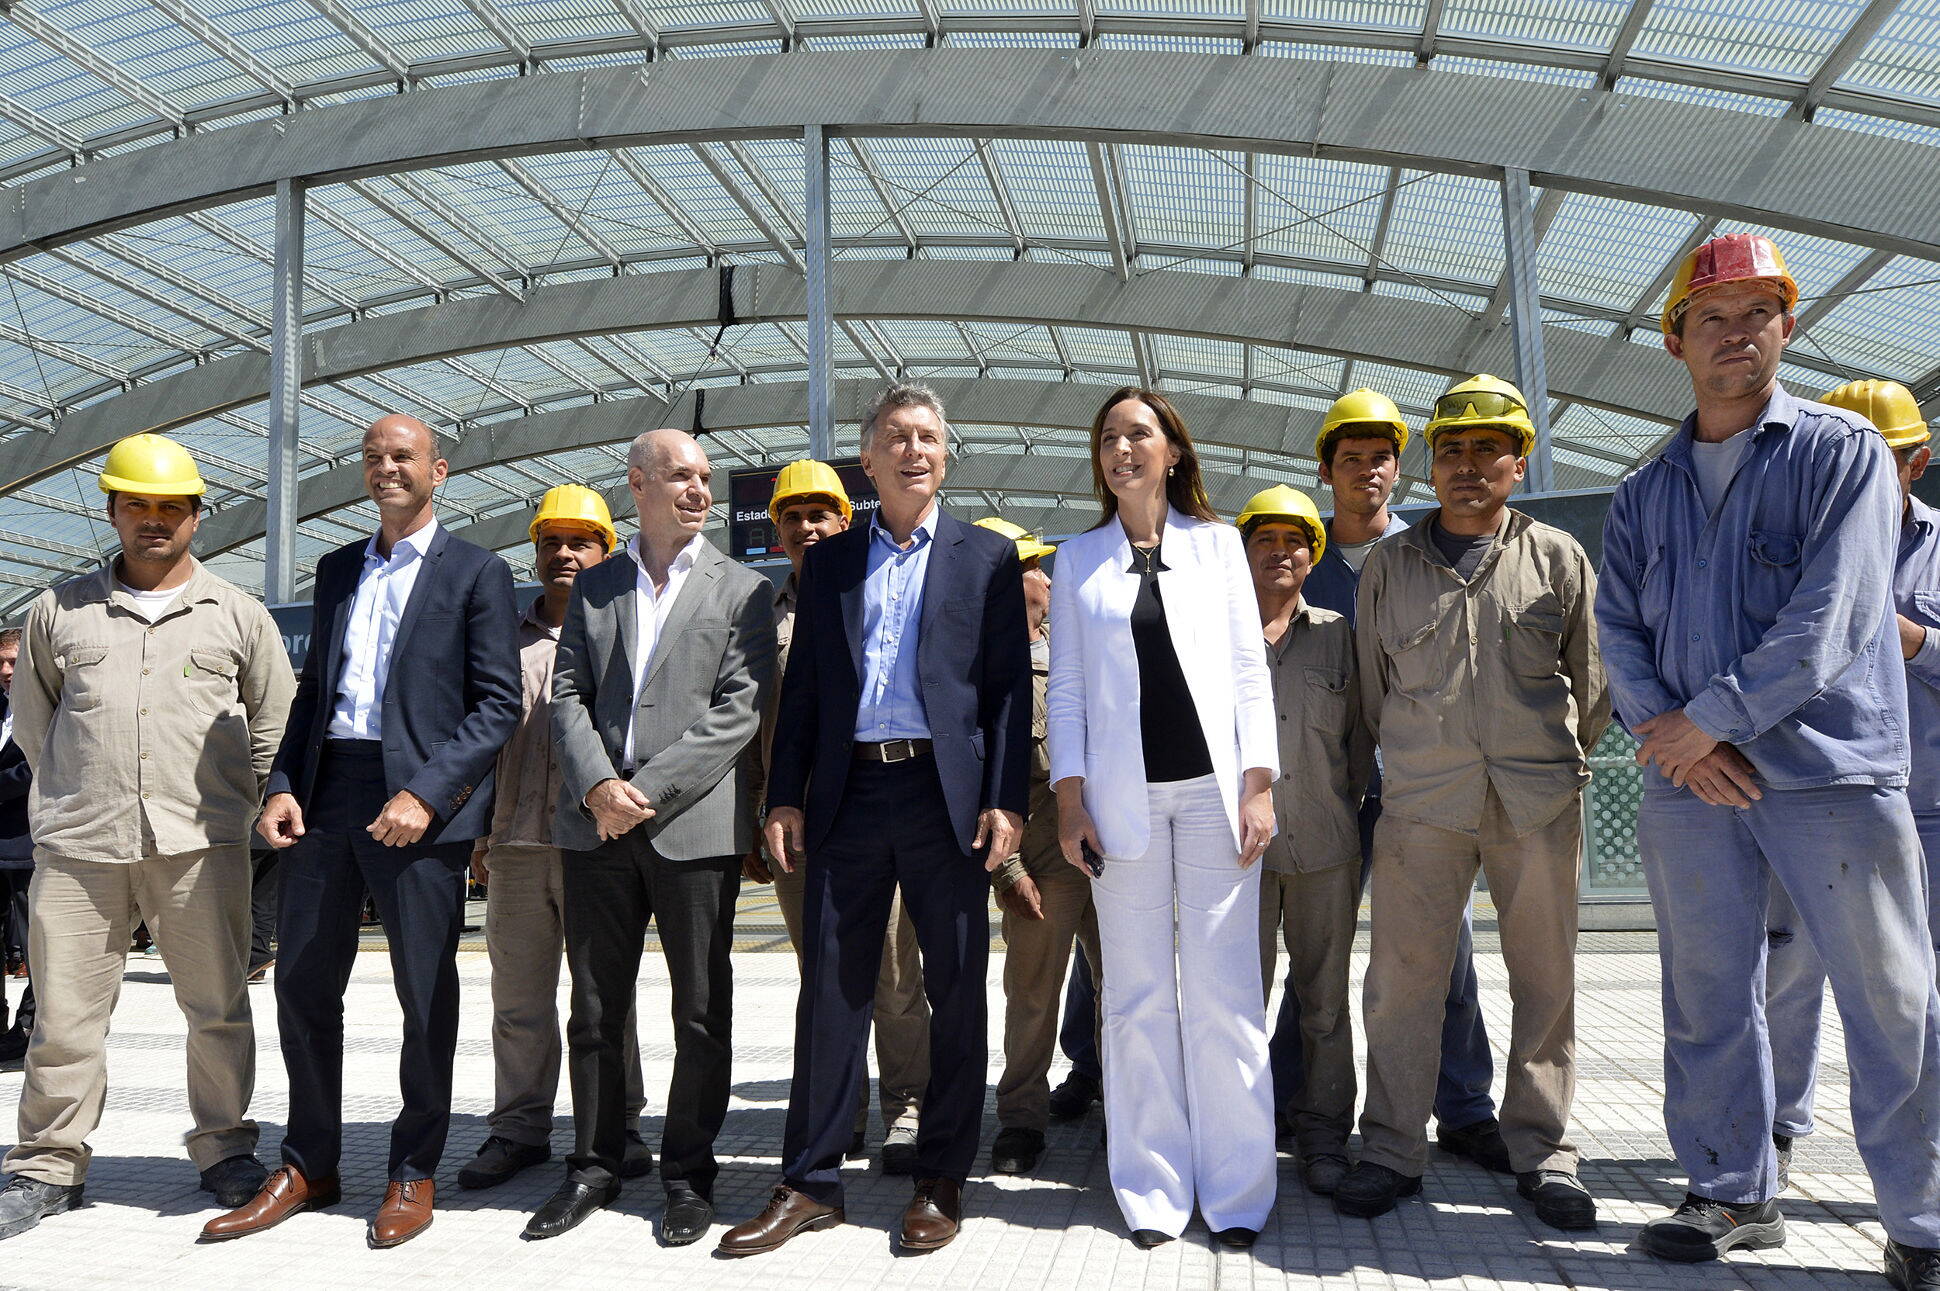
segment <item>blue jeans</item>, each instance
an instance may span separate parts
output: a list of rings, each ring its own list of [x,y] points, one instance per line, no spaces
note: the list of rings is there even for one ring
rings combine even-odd
[[[1493,1058],[1479,1003],[1479,983],[1473,964],[1472,912],[1465,912],[1445,1007],[1434,1111],[1437,1122],[1445,1128],[1463,1128],[1494,1118],[1497,1110],[1489,1092],[1493,1074]],[[1304,1076],[1300,1039],[1300,1005],[1291,980],[1287,981],[1269,1045],[1276,1108],[1285,1108],[1302,1087]],[[1365,891],[1371,859],[1374,827],[1382,811],[1379,797],[1365,799],[1359,817],[1362,853],[1361,888]]]
[[[1081,945],[1074,947],[1073,965],[1066,987],[1063,1018],[1059,1034],[1059,1047],[1072,1065],[1072,1074],[1087,1077],[1094,1082],[1102,1084],[1102,1068],[1097,1047],[1097,997],[1094,974]]]
[[[1940,1249],[1940,995],[1928,922],[1927,881],[1914,819],[1903,790],[1856,786],[1767,792],[1746,810],[1714,807],[1653,777],[1639,816],[1638,839],[1658,923],[1665,1022],[1666,1129],[1694,1194],[1730,1203],[1759,1203],[1777,1192],[1773,1063],[1765,1012],[1768,895],[1775,879],[1791,898],[1808,941],[1819,950],[1844,1024],[1856,1142],[1873,1183],[1882,1225],[1890,1237],[1910,1246]]]
[[[1813,1110],[1820,1041],[1820,1021],[1826,977],[1825,967],[1806,934],[1791,900],[1782,887],[1773,886],[1768,905],[1765,1015],[1773,1063],[1775,1102],[1774,1133],[1795,1137],[1811,1134],[1814,1128]],[[1930,939],[1940,949],[1940,900],[1935,899],[1936,884],[1940,882],[1940,813],[1914,817],[1925,861],[1928,895],[1927,921]]]

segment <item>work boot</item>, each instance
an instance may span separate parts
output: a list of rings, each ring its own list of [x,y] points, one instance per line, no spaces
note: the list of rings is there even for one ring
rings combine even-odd
[[[241,1206],[253,1198],[267,1180],[268,1170],[253,1154],[242,1154],[224,1159],[200,1173],[200,1189],[214,1195],[218,1203],[229,1211]]]
[[[1940,1291],[1940,1250],[1910,1247],[1889,1239],[1886,1248],[1884,1266],[1885,1276],[1898,1291]]]
[[[43,1217],[79,1208],[83,1200],[84,1184],[64,1185],[49,1183],[16,1173],[0,1192],[0,1239],[13,1237],[36,1226]]]
[[[1329,1152],[1320,1152],[1307,1155],[1301,1162],[1301,1173],[1308,1190],[1315,1195],[1332,1196],[1352,1166],[1345,1155]]]
[[[1499,1123],[1495,1117],[1460,1127],[1437,1126],[1437,1144],[1443,1151],[1468,1158],[1492,1172],[1507,1174],[1514,1173],[1506,1144],[1501,1136]]]
[[[1517,1188],[1519,1195],[1532,1201],[1538,1218],[1551,1227],[1567,1231],[1593,1228],[1597,1224],[1594,1200],[1574,1173],[1557,1170],[1537,1170],[1519,1174]]]
[[[1348,1172],[1337,1185],[1333,1195],[1334,1207],[1338,1213],[1355,1217],[1373,1218],[1392,1210],[1400,1198],[1415,1195],[1421,1191],[1421,1178],[1409,1177],[1382,1165],[1363,1161]]]
[[[1098,1081],[1074,1071],[1049,1095],[1049,1116],[1056,1121],[1068,1121],[1083,1117],[1093,1105],[1101,1101],[1102,1091]]]
[[[1793,1155],[1794,1137],[1774,1132],[1773,1140],[1777,1161],[1777,1177],[1778,1187],[1781,1192],[1790,1186],[1790,1172]]]
[[[480,1148],[472,1161],[458,1173],[457,1182],[461,1188],[472,1190],[494,1187],[510,1180],[526,1168],[546,1162],[551,1155],[547,1146],[522,1144],[497,1135],[490,1135]]]
[[[1029,1174],[1035,1167],[1045,1147],[1045,1137],[1040,1131],[1019,1127],[1003,1128],[994,1141],[991,1153],[991,1167],[994,1172],[1013,1175]]]
[[[1783,1218],[1774,1199],[1744,1204],[1727,1203],[1689,1193],[1673,1214],[1648,1222],[1640,1234],[1640,1245],[1653,1256],[1679,1262],[1700,1262],[1715,1259],[1740,1245],[1755,1250],[1781,1246],[1785,1239]]]
[[[880,1156],[880,1168],[884,1175],[907,1176],[914,1174],[917,1163],[917,1146],[918,1130],[915,1126],[899,1125],[891,1128],[886,1133]]]

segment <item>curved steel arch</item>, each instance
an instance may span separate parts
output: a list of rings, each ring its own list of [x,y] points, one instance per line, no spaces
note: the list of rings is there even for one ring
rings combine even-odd
[[[1181,270],[1156,271],[1125,280],[1091,267],[1033,262],[941,261],[858,261],[831,265],[831,285],[837,317],[1043,323],[1260,343],[1457,375],[1514,369],[1512,330],[1434,303],[1295,283],[1228,278]],[[497,295],[355,322],[304,337],[306,386],[448,356],[576,337],[713,324],[720,314],[719,274],[692,269],[547,286],[518,301]],[[260,401],[270,394],[268,357],[252,353],[225,358],[70,412],[54,434],[20,434],[0,444],[0,494],[92,456],[135,429],[161,430]],[[1642,344],[1550,326],[1544,332],[1551,397],[1667,423],[1681,419],[1689,404],[1688,380],[1681,366]],[[805,313],[805,280],[782,265],[740,266],[733,277],[733,309],[740,322],[799,320]]]
[[[327,182],[460,160],[705,139],[793,136],[809,123],[846,133],[1059,137],[1277,151],[1492,176],[1506,166],[1527,170],[1539,184],[1743,219],[1916,256],[1940,257],[1931,195],[1940,189],[1940,148],[1787,119],[1456,72],[1236,56],[1136,52],[931,49],[818,53],[813,76],[794,55],[698,59],[490,81],[343,104],[157,145],[8,190],[0,215],[0,260],[168,215],[269,193],[279,178]]]
[[[690,393],[671,403],[652,397],[607,402],[481,425],[466,433],[448,457],[452,474],[605,444],[622,444],[645,428],[693,425],[695,397]],[[1016,379],[947,378],[927,381],[943,401],[953,422],[964,425],[1016,425],[1087,431],[1109,387],[1086,383]],[[1303,453],[1320,417],[1301,408],[1217,396],[1181,394],[1172,397],[1201,443]],[[805,420],[808,384],[791,381],[709,389],[704,406],[706,432],[761,429]],[[253,500],[212,513],[200,526],[196,544],[206,559],[247,543],[264,534],[267,504]],[[313,475],[300,483],[299,520],[313,519],[364,499],[361,466],[347,465]],[[838,420],[855,424],[879,383],[851,379],[833,383]],[[1031,471],[1021,466],[1010,477],[978,479],[978,486],[1038,492],[1065,491],[1022,481]],[[1015,455],[1022,461],[1076,460],[1084,470],[1083,489],[1089,491],[1088,459],[1027,453]],[[998,455],[981,451],[952,467],[951,480],[962,468]]]

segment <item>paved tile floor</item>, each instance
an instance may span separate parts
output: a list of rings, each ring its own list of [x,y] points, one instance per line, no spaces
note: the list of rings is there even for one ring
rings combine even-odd
[[[1140,1288],[1603,1288],[1612,1291],[1879,1287],[1880,1232],[1851,1138],[1843,1060],[1829,1061],[1821,1082],[1822,1133],[1801,1143],[1792,1189],[1783,1200],[1791,1240],[1785,1248],[1706,1266],[1662,1265],[1632,1249],[1639,1225],[1679,1198],[1683,1187],[1661,1131],[1660,1029],[1654,940],[1649,934],[1593,933],[1582,937],[1577,1124],[1586,1181],[1603,1203],[1600,1230],[1570,1239],[1535,1224],[1507,1181],[1438,1155],[1421,1196],[1379,1221],[1344,1220],[1303,1190],[1286,1157],[1277,1214],[1252,1254],[1215,1253],[1198,1223],[1183,1240],[1147,1254],[1130,1245],[1109,1194],[1098,1116],[1054,1129],[1036,1177],[973,1180],[963,1235],[949,1248],[917,1258],[898,1255],[890,1236],[909,1187],[858,1162],[849,1173],[849,1224],[748,1261],[719,1260],[708,1243],[676,1251],[656,1246],[657,1178],[634,1184],[618,1205],[558,1240],[525,1244],[518,1235],[526,1216],[557,1184],[559,1165],[541,1167],[492,1193],[460,1193],[451,1179],[484,1135],[492,1094],[486,959],[478,949],[461,954],[465,996],[454,1126],[435,1227],[410,1245],[384,1253],[365,1249],[364,1221],[382,1196],[387,1122],[395,1111],[397,1014],[384,955],[360,956],[347,1003],[345,1201],[248,1241],[203,1247],[193,1237],[214,1209],[183,1156],[182,1026],[159,961],[131,959],[110,1048],[112,1086],[82,1212],[56,1218],[0,1247],[0,1286],[27,1288],[273,1288],[423,1286],[516,1288],[630,1286],[709,1287]],[[718,1202],[731,1223],[758,1209],[774,1180],[786,1098],[794,972],[766,893],[750,891],[737,956],[737,1060]],[[256,1104],[271,1161],[287,1107],[269,990],[255,991],[260,1061]],[[649,1092],[660,1103],[670,1071],[666,976],[650,953],[640,989]],[[1508,1032],[1506,981],[1487,910],[1478,920],[1485,1011],[1499,1050]],[[990,972],[992,1018],[1001,1016],[999,962]],[[0,1075],[0,1103],[13,1099],[20,1076]],[[565,1150],[571,1127],[562,1118],[553,1141]]]

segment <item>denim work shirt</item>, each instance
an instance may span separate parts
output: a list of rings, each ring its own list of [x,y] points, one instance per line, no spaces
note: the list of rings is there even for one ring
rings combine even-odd
[[[1911,753],[1911,770],[1908,787],[1913,810],[1919,814],[1940,813],[1940,514],[1916,498],[1909,498],[1901,529],[1893,591],[1897,612],[1925,627],[1925,642],[1913,658],[1905,660]]]
[[[917,671],[918,639],[925,578],[938,509],[934,502],[926,516],[915,528],[909,548],[901,548],[876,518],[871,521],[863,599],[863,669],[861,695],[854,736],[857,741],[873,743],[905,739],[926,739],[931,736]]]
[[[1658,456],[1625,479],[1613,496],[1605,527],[1604,568],[1596,607],[1606,668],[1621,718],[1630,726],[1679,707],[1703,732],[1740,749],[1771,788],[1785,790],[1845,784],[1904,786],[1908,775],[1907,696],[1890,593],[1901,507],[1896,472],[1884,440],[1863,418],[1827,405],[1795,399],[1780,387],[1749,431],[1752,446],[1711,516],[1700,501],[1693,461],[1694,413]],[[1652,766],[1647,783],[1660,789],[1667,784]]]

